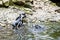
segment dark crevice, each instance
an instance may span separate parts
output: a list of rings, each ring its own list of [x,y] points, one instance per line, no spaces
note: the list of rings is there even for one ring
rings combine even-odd
[[[60,0],[49,0],[52,1],[54,4],[55,2],[57,6],[60,6]]]

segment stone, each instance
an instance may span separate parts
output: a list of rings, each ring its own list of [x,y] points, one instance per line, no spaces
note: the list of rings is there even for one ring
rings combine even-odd
[[[35,25],[36,30],[37,29],[40,29],[42,27],[38,25]]]
[[[6,24],[0,23],[1,26],[4,27],[6,26]]]
[[[25,3],[21,1],[16,1],[18,2],[14,2],[14,4],[21,6],[23,6]]]
[[[1,0],[3,1],[3,3],[11,1],[9,0]]]
[[[16,2],[18,0],[13,0],[11,1]]]
[[[1,6],[3,4],[1,0],[0,3]]]
[[[5,6],[9,6],[9,2],[8,1],[4,3]]]
[[[54,11],[60,13],[60,9],[58,9],[56,10]]]
[[[33,24],[31,28],[28,30],[34,34],[35,33],[45,32],[44,31],[48,28],[42,25],[34,24]]]

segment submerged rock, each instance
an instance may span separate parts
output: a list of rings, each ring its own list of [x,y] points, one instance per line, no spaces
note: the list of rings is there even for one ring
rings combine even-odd
[[[47,28],[45,26],[41,25],[35,25],[30,28],[32,29],[29,29],[30,32],[35,33],[39,33],[45,31]]]
[[[14,2],[14,4],[21,6],[23,6],[25,3],[21,1],[16,1],[18,2]]]

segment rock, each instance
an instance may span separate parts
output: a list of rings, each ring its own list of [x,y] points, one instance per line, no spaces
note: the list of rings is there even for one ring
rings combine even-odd
[[[13,0],[11,1],[16,2],[18,0]]]
[[[24,10],[26,14],[31,14],[29,15],[33,14],[32,11],[32,9],[26,8],[24,8]]]
[[[59,3],[60,1],[60,0],[49,0],[55,3]]]
[[[9,1],[11,0],[2,0],[3,4],[1,5],[8,6],[9,6]]]
[[[21,1],[16,1],[18,2],[14,2],[14,4],[21,6],[23,6],[25,3]]]
[[[60,9],[58,9],[56,10],[54,11],[60,13]]]
[[[5,6],[9,6],[9,2],[5,2],[4,4]]]
[[[52,1],[54,4],[55,2],[57,6],[60,6],[60,0],[49,0]]]
[[[11,1],[9,0],[2,0],[3,3]]]
[[[0,3],[0,7],[8,7],[9,5],[9,0],[1,0]]]
[[[0,3],[1,6],[3,4],[1,0]]]
[[[25,1],[28,1],[26,0],[1,0],[0,3],[1,7],[3,4],[3,7],[8,6],[14,5],[15,4],[19,6],[30,7],[31,7],[28,3],[27,5]],[[30,0],[29,1],[30,3]]]
[[[42,27],[38,25],[33,26],[37,29],[40,29]]]
[[[56,22],[58,21],[52,20],[49,22]]]
[[[46,27],[45,26],[36,24],[36,25],[33,24],[31,28],[28,30],[34,34],[35,33],[39,33],[44,31],[48,28]]]
[[[0,23],[1,26],[4,27],[6,26],[6,24]]]

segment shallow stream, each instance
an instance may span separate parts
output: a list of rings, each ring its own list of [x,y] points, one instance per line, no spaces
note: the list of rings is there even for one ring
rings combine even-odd
[[[29,27],[27,26],[28,27],[22,27],[21,29],[17,30],[13,30],[9,28],[0,27],[0,40],[60,40],[60,23],[58,22],[39,22],[41,23],[36,23],[38,24],[43,28],[37,29],[36,29],[33,27]],[[33,22],[31,25],[28,25],[31,26],[32,26]]]

